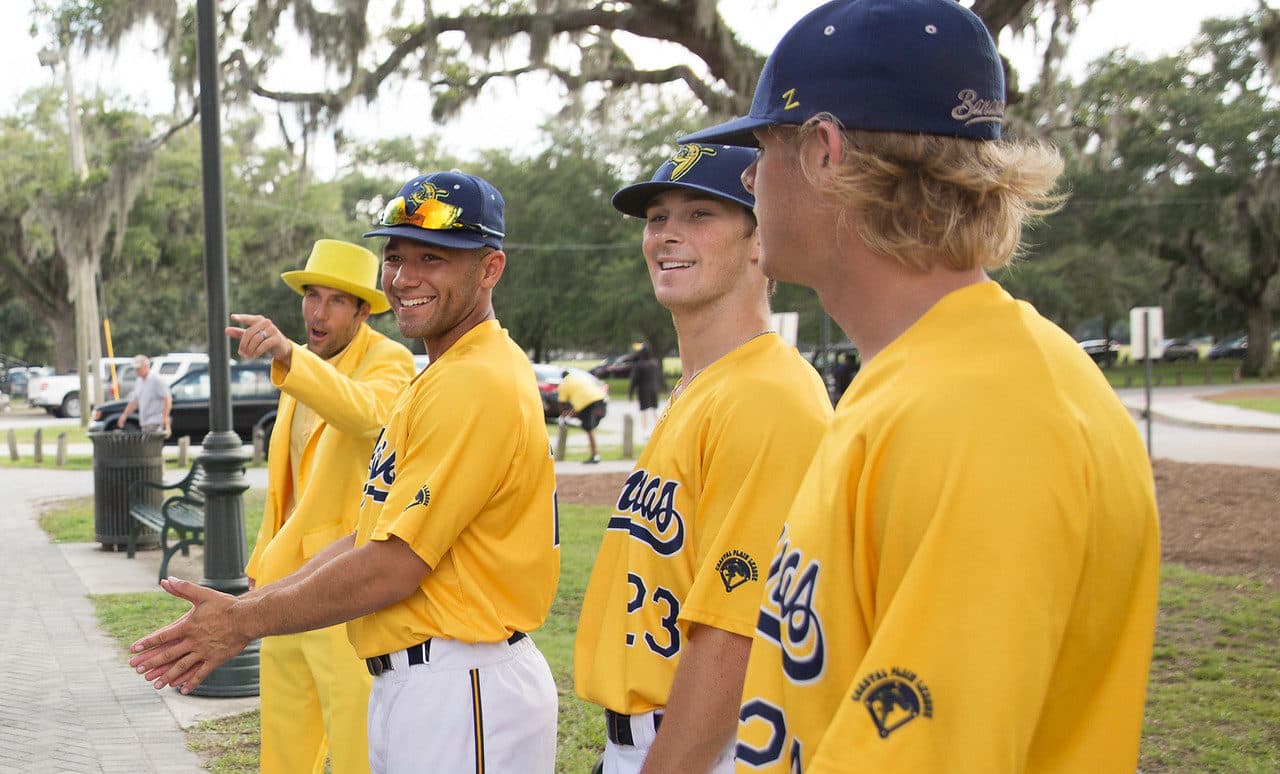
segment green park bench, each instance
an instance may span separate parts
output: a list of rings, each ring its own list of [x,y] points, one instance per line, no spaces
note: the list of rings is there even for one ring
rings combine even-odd
[[[169,562],[173,555],[180,550],[184,556],[189,556],[189,545],[203,545],[205,506],[204,496],[200,489],[205,479],[204,469],[198,459],[184,478],[172,484],[148,481],[136,481],[129,487],[129,508],[130,522],[127,547],[127,557],[134,558],[139,533],[144,526],[158,532],[163,555],[159,571],[159,580],[165,579]],[[177,492],[156,505],[146,502],[145,489]],[[171,531],[176,542],[171,545],[168,538]]]

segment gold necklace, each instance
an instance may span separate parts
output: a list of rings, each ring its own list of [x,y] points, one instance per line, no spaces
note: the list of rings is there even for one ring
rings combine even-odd
[[[668,400],[661,415],[654,426],[662,423],[677,398],[701,373],[724,357],[722,356],[695,371],[686,380],[683,375],[669,395]],[[767,329],[750,336],[740,342],[724,354],[726,355],[760,337],[772,331]]]
[[[702,367],[689,375],[687,382],[683,375],[669,396],[668,403],[672,403],[694,379],[704,371],[706,366]]]

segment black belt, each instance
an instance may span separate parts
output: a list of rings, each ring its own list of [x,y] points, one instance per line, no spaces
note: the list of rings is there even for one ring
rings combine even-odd
[[[425,664],[429,662],[431,640],[406,648],[407,659],[410,666]],[[392,663],[390,654],[384,654],[379,656],[365,659],[367,668],[371,675],[378,676],[383,672],[392,670]],[[522,632],[515,632],[505,641],[512,646],[528,636]]]
[[[630,723],[632,716],[605,709],[607,737],[613,744],[632,746],[635,744]],[[662,713],[655,712],[652,716],[655,733],[659,728],[662,721]]]

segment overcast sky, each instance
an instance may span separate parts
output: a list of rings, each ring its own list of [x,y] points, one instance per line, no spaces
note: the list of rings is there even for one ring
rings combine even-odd
[[[1067,60],[1068,71],[1080,73],[1088,62],[1114,47],[1127,46],[1136,54],[1155,55],[1178,50],[1192,38],[1205,15],[1228,16],[1246,13],[1258,6],[1255,0],[1097,0],[1094,11],[1084,21]],[[519,138],[532,138],[545,113],[545,95],[532,79],[525,79],[518,90],[511,82],[495,81],[487,88],[485,98],[464,112],[462,118],[444,129],[465,148],[520,147]],[[168,109],[172,91],[163,78],[165,67],[147,48],[145,39],[136,39],[118,58],[77,56],[74,64],[79,91],[88,95],[99,88],[132,96],[139,105],[159,112]],[[23,90],[51,81],[53,73],[39,64],[36,56],[41,44],[29,37],[30,0],[3,0],[4,10],[0,12],[0,102],[8,113]],[[818,3],[805,0],[721,0],[722,12],[747,43],[766,53],[793,22]],[[422,98],[412,85],[385,89],[375,109],[357,109],[344,118],[344,130],[360,137],[393,136],[405,134],[404,110]],[[1026,74],[1037,67],[1028,47],[1004,39],[1001,47]],[[669,63],[670,51],[657,48],[639,53],[640,65],[651,66]],[[320,148],[317,157],[332,159],[332,151]],[[298,88],[298,83],[272,82],[283,88]],[[290,68],[290,77],[306,68]]]

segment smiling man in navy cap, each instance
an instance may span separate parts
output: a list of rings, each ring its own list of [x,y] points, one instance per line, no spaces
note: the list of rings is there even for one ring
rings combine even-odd
[[[683,374],[615,505],[586,591],[575,648],[576,692],[605,709],[607,739],[604,774],[732,772],[737,710],[768,557],[786,509],[832,411],[820,378],[808,363],[769,328],[768,282],[759,269],[759,245],[751,195],[742,187],[741,174],[756,156],[753,150],[710,144],[683,145],[648,181],[622,188],[612,199],[616,210],[645,220],[643,251],[656,298],[672,313]]]
[[[545,621],[559,580],[559,544],[553,463],[533,368],[496,319],[491,295],[505,268],[503,198],[486,180],[456,171],[420,175],[407,182],[385,208],[379,226],[365,236],[383,237],[382,287],[403,335],[423,339],[432,361],[401,393],[373,449],[355,531],[322,550],[297,573],[235,599],[182,581],[165,580],[165,589],[196,604],[191,614],[137,643],[132,664],[154,682],[193,688],[216,666],[259,636],[303,631],[346,621],[348,638],[374,678],[368,708],[370,769],[377,773],[490,771],[550,774],[554,771],[558,697],[549,666],[528,635]]]
[[[743,179],[756,198],[765,275],[814,287],[824,307],[857,347],[865,363],[839,406],[783,527],[770,567],[743,697],[737,754],[740,772],[1132,772],[1136,765],[1156,608],[1160,542],[1151,469],[1136,427],[1099,371],[1071,337],[991,281],[986,272],[1008,265],[1017,252],[1024,220],[1058,206],[1052,188],[1063,165],[1055,151],[1001,138],[1005,91],[1000,57],[981,19],[953,0],[838,0],[815,9],[786,33],[765,64],[749,115],[683,139],[757,146],[762,154]]]

